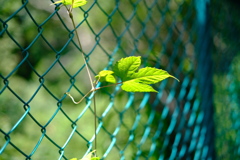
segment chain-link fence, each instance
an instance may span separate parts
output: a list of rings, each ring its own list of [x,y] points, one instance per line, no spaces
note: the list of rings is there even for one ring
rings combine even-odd
[[[89,0],[87,4],[73,10],[74,18],[83,48],[79,48],[74,30],[65,8],[50,4],[55,1],[9,0],[0,2],[0,156],[0,160],[29,159],[70,159],[75,157],[79,159],[90,151],[94,149],[95,136],[93,103],[96,103],[97,129],[97,154],[101,159],[112,160],[147,159],[151,160],[172,159],[238,159],[240,154],[239,145],[239,54],[239,42],[240,25],[238,20],[239,10],[238,2],[232,1],[223,2],[203,0],[170,0],[166,1],[154,0],[125,0],[119,1]],[[122,57],[133,56],[142,56],[142,67],[149,66],[166,70],[172,75],[178,78],[180,82],[170,79],[165,80],[153,86],[159,93],[128,93],[121,90],[119,86],[104,88],[86,97],[85,101],[76,106],[64,93],[69,92],[75,97],[81,99],[91,88],[85,65],[80,52],[83,50],[92,76],[96,75],[100,70],[111,68],[114,63]]]

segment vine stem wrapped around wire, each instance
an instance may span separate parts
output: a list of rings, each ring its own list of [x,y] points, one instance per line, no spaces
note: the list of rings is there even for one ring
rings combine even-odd
[[[89,68],[83,50],[77,30],[73,16],[72,11],[73,8],[76,8],[84,5],[88,2],[85,0],[61,0],[54,3],[52,4],[57,4],[62,3],[66,8],[69,16],[73,25],[74,30],[77,38],[78,44],[81,50],[82,55],[89,79],[91,85],[91,89],[79,102],[75,102],[74,98],[68,92],[66,93],[72,100],[75,104],[79,104],[88,94],[95,91],[95,87],[93,83]],[[95,150],[97,150],[97,132],[96,134],[97,126],[97,122],[96,107],[96,103],[95,96],[93,97],[94,107],[94,117],[95,139]],[[68,9],[67,5],[71,5],[70,6]]]

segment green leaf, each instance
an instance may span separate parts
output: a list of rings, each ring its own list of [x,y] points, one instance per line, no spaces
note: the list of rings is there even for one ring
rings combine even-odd
[[[103,81],[111,83],[116,83],[116,81],[115,77],[111,74],[115,73],[113,71],[105,70],[101,71],[100,71],[98,75],[95,76],[96,80],[101,82],[105,82]]]
[[[158,92],[152,88],[149,84],[154,84],[159,82],[165,79],[170,77],[174,78],[177,80],[179,80],[168,73],[168,72],[163,70],[151,67],[146,67],[141,69],[137,72],[138,69],[141,64],[141,60],[140,57],[126,57],[128,58],[123,58],[115,64],[113,70],[115,75],[116,75],[122,79],[123,85],[120,87],[124,90],[128,92]]]
[[[159,69],[151,67],[147,67],[139,69],[139,68],[141,64],[141,57],[139,56],[130,56],[132,57],[123,58],[118,61],[113,67],[113,71],[106,70],[104,71],[99,72],[99,74],[95,77],[98,81],[102,82],[104,81],[112,83],[116,83],[116,79],[113,75],[117,76],[121,79],[122,83],[122,84],[121,88],[125,91],[130,92],[158,92],[149,85],[157,83],[165,79],[170,77],[174,78],[179,81],[178,79],[171,75],[166,71]]]
[[[158,92],[150,86],[151,85],[143,84],[133,80],[129,80],[129,81],[124,82],[122,86],[121,85],[122,90],[129,92]]]
[[[141,63],[141,58],[140,56],[136,57],[134,56],[130,56],[132,57],[123,58],[116,63],[113,68],[114,74],[119,77],[120,77],[122,81],[125,81],[131,79],[130,77],[134,74],[139,67]]]
[[[87,155],[80,160],[100,160],[100,158],[98,157],[92,157],[92,155],[95,151],[96,153],[96,150],[94,150]]]
[[[154,84],[159,82],[167,78],[171,77],[177,79],[175,80],[179,80],[172,76],[168,73],[168,72],[161,69],[159,69],[151,67],[146,67],[141,69],[136,73],[134,73],[131,77],[131,78],[136,80],[140,83],[149,84]]]
[[[64,5],[72,5],[72,8],[76,8],[84,5],[88,2],[85,0],[73,0],[75,1],[71,0],[58,0],[60,1],[56,1],[56,2],[52,4],[56,4],[61,3]]]
[[[100,158],[98,157],[92,157],[94,152],[96,152],[96,150],[93,150],[93,151],[89,153],[81,159],[79,160],[100,160]],[[77,160],[77,158],[71,158],[73,159],[69,159],[72,160]]]

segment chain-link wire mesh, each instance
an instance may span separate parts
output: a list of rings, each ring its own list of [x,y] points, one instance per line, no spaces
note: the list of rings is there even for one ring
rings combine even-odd
[[[11,159],[70,159],[75,157],[79,159],[95,148],[94,110],[93,105],[95,95],[97,122],[97,154],[101,159],[112,160],[147,159],[151,160],[172,159],[237,159],[239,155],[239,98],[238,94],[239,80],[239,40],[236,35],[239,31],[239,21],[231,14],[238,15],[237,7],[230,14],[231,9],[234,5],[229,2],[220,2],[204,0],[171,0],[167,1],[151,0],[125,0],[119,1],[89,0],[86,5],[72,10],[83,48],[78,47],[76,35],[65,8],[50,4],[54,1],[32,1],[27,0],[17,1],[10,0],[0,2],[0,110],[0,160]],[[80,105],[75,105],[64,93],[69,92],[75,97],[79,99],[91,89],[84,62],[81,55],[81,50],[83,51],[93,77],[101,70],[111,68],[114,63],[122,57],[133,56],[142,56],[142,67],[149,66],[166,70],[172,75],[178,78],[180,82],[170,79],[165,80],[153,86],[159,93],[127,93],[121,90],[119,86],[104,88],[89,96]],[[225,27],[227,19],[232,22],[228,31]],[[224,9],[229,15],[217,10],[225,3]],[[225,39],[232,33],[232,39]]]

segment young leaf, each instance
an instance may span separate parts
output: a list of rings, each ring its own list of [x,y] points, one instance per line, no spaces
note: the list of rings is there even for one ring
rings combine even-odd
[[[169,77],[175,78],[177,80],[179,79],[177,79],[169,74],[168,73],[168,72],[161,69],[159,69],[151,67],[146,67],[141,69],[136,73],[135,73],[130,77],[133,79],[139,80],[138,81],[139,83],[150,84],[154,84],[159,82]]]
[[[61,3],[64,5],[72,5],[72,8],[76,8],[84,5],[88,2],[85,0],[73,0],[75,1],[71,0],[58,0],[60,1],[56,1],[56,2],[52,4],[56,4]]]
[[[111,74],[115,73],[113,71],[105,70],[101,71],[100,71],[98,75],[95,76],[96,80],[101,82],[105,82],[103,81],[111,83],[116,83],[116,81],[115,77]]]
[[[140,83],[135,80],[130,80],[125,82],[124,82],[122,86],[121,85],[122,90],[129,92],[158,92],[149,85]]]
[[[98,157],[92,157],[92,155],[95,151],[96,153],[96,150],[94,150],[87,155],[80,160],[100,160],[100,158]]]
[[[152,88],[149,84],[154,84],[159,82],[169,77],[175,78],[177,81],[178,79],[172,76],[166,71],[159,69],[151,67],[146,67],[141,69],[137,72],[138,69],[141,63],[141,61],[140,57],[126,57],[128,58],[123,58],[115,64],[113,68],[114,74],[121,78],[123,85],[120,87],[124,90],[128,92],[158,92]]]
[[[104,81],[112,83],[116,83],[116,78],[112,75],[114,75],[118,76],[121,80],[122,85],[121,88],[126,91],[129,92],[158,92],[150,86],[150,84],[154,84],[159,82],[167,78],[171,77],[179,81],[178,79],[171,75],[166,71],[159,69],[151,67],[148,67],[142,68],[138,70],[141,64],[141,57],[139,56],[130,56],[132,57],[123,58],[118,61],[113,67],[113,71],[109,71],[109,70],[102,71],[96,76],[95,77],[98,81],[102,82]]]
[[[125,81],[131,79],[130,77],[134,74],[139,67],[141,63],[141,58],[140,56],[136,57],[137,56],[130,56],[132,57],[123,58],[116,63],[113,67],[114,74],[119,77],[120,77],[122,81]]]
[[[100,158],[98,157],[92,157],[92,155],[95,151],[96,153],[96,150],[93,150],[93,151],[89,153],[89,154],[85,156],[81,159],[79,160],[100,160]],[[71,158],[73,159],[69,159],[72,160],[77,160],[77,158]]]

